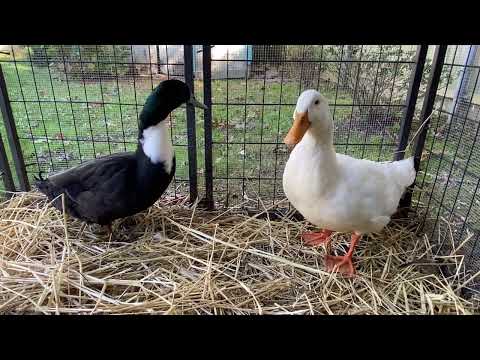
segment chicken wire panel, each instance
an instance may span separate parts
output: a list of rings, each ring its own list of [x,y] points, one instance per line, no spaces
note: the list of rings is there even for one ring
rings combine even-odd
[[[183,50],[183,46],[163,45],[16,45],[11,47],[9,56],[0,59],[8,89],[11,105],[30,180],[40,171],[47,173],[56,172],[97,157],[117,152],[134,150],[137,144],[138,116],[148,95],[162,81],[169,78],[183,79]],[[171,132],[177,158],[177,167],[175,179],[175,189],[188,181],[187,131],[185,109],[179,108],[170,115]]]
[[[398,144],[398,134],[405,107],[410,78],[415,65],[416,46],[324,45],[225,45],[215,51],[216,45],[211,49],[212,89],[213,167],[215,199],[229,206],[260,197],[264,206],[271,205],[284,198],[282,183],[283,168],[288,158],[288,152],[283,140],[291,125],[293,112],[299,95],[304,90],[311,88],[319,90],[329,101],[335,127],[334,140],[337,151],[361,158],[376,160],[391,160]]]
[[[428,234],[439,238],[438,252],[450,253],[452,249],[462,246],[458,253],[465,255],[465,270],[475,273],[480,270],[480,244],[478,240],[480,232],[480,203],[478,192],[480,181],[480,145],[479,141],[480,119],[479,115],[480,101],[480,51],[477,45],[468,46],[449,46],[444,64],[436,97],[430,125],[421,161],[420,169],[417,180],[420,190],[415,193],[418,208],[424,209],[424,220]],[[472,287],[480,291],[480,284],[477,280]],[[452,245],[450,236],[454,240]]]

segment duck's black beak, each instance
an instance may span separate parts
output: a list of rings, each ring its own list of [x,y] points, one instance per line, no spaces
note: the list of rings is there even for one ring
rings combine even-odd
[[[187,103],[199,108],[201,108],[205,110],[209,109],[208,108],[207,106],[197,100],[196,100],[194,96],[191,96],[190,100]]]

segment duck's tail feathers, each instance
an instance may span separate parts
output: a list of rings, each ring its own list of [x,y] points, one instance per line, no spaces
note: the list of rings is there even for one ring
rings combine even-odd
[[[57,197],[63,193],[70,200],[74,203],[78,204],[77,200],[72,196],[67,188],[60,188],[54,184],[51,180],[42,177],[42,171],[39,171],[38,177],[34,175],[35,181],[35,185],[41,193],[45,195],[51,200]]]
[[[52,185],[49,179],[42,176],[43,172],[41,171],[40,170],[38,176],[34,176],[35,182],[36,183],[34,183],[38,190],[48,196],[52,196],[53,189]]]
[[[395,181],[402,187],[406,188],[411,185],[412,185],[415,179],[416,175],[414,164],[414,156],[403,160],[392,162],[393,168],[393,173],[395,177]]]
[[[38,177],[35,175],[34,174],[34,178],[37,182],[40,181],[44,181],[46,180],[42,177],[43,171],[41,170],[39,170]]]

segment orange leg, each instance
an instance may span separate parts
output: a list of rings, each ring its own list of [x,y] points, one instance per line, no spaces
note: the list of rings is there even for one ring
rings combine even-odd
[[[305,244],[311,246],[319,245],[323,243],[325,243],[327,246],[331,240],[330,236],[333,232],[333,231],[325,229],[321,230],[323,231],[317,232],[303,233],[302,236],[302,240],[304,240]]]
[[[352,263],[352,257],[354,249],[357,243],[361,237],[361,234],[353,233],[351,238],[351,242],[349,250],[345,256],[336,256],[326,255],[325,260],[326,266],[328,271],[332,272],[336,270],[341,273],[351,276],[355,275],[355,269]]]

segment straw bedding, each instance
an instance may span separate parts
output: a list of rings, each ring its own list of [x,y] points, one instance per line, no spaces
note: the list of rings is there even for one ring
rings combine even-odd
[[[473,301],[462,298],[459,291],[472,279],[462,271],[462,257],[456,249],[444,256],[433,256],[431,239],[415,234],[415,222],[395,220],[380,234],[362,238],[354,254],[357,275],[352,279],[325,272],[323,263],[324,247],[313,248],[304,246],[299,234],[310,227],[309,223],[296,221],[287,214],[273,221],[266,212],[252,216],[237,208],[212,211],[205,211],[196,206],[187,206],[186,200],[163,198],[146,212],[114,223],[114,238],[110,238],[100,227],[84,224],[56,210],[38,192],[21,193],[0,205],[0,313],[5,314],[470,314],[478,312],[478,307]],[[330,251],[342,255],[348,247],[349,234],[336,234]],[[442,266],[450,268],[449,277],[440,271]]]

